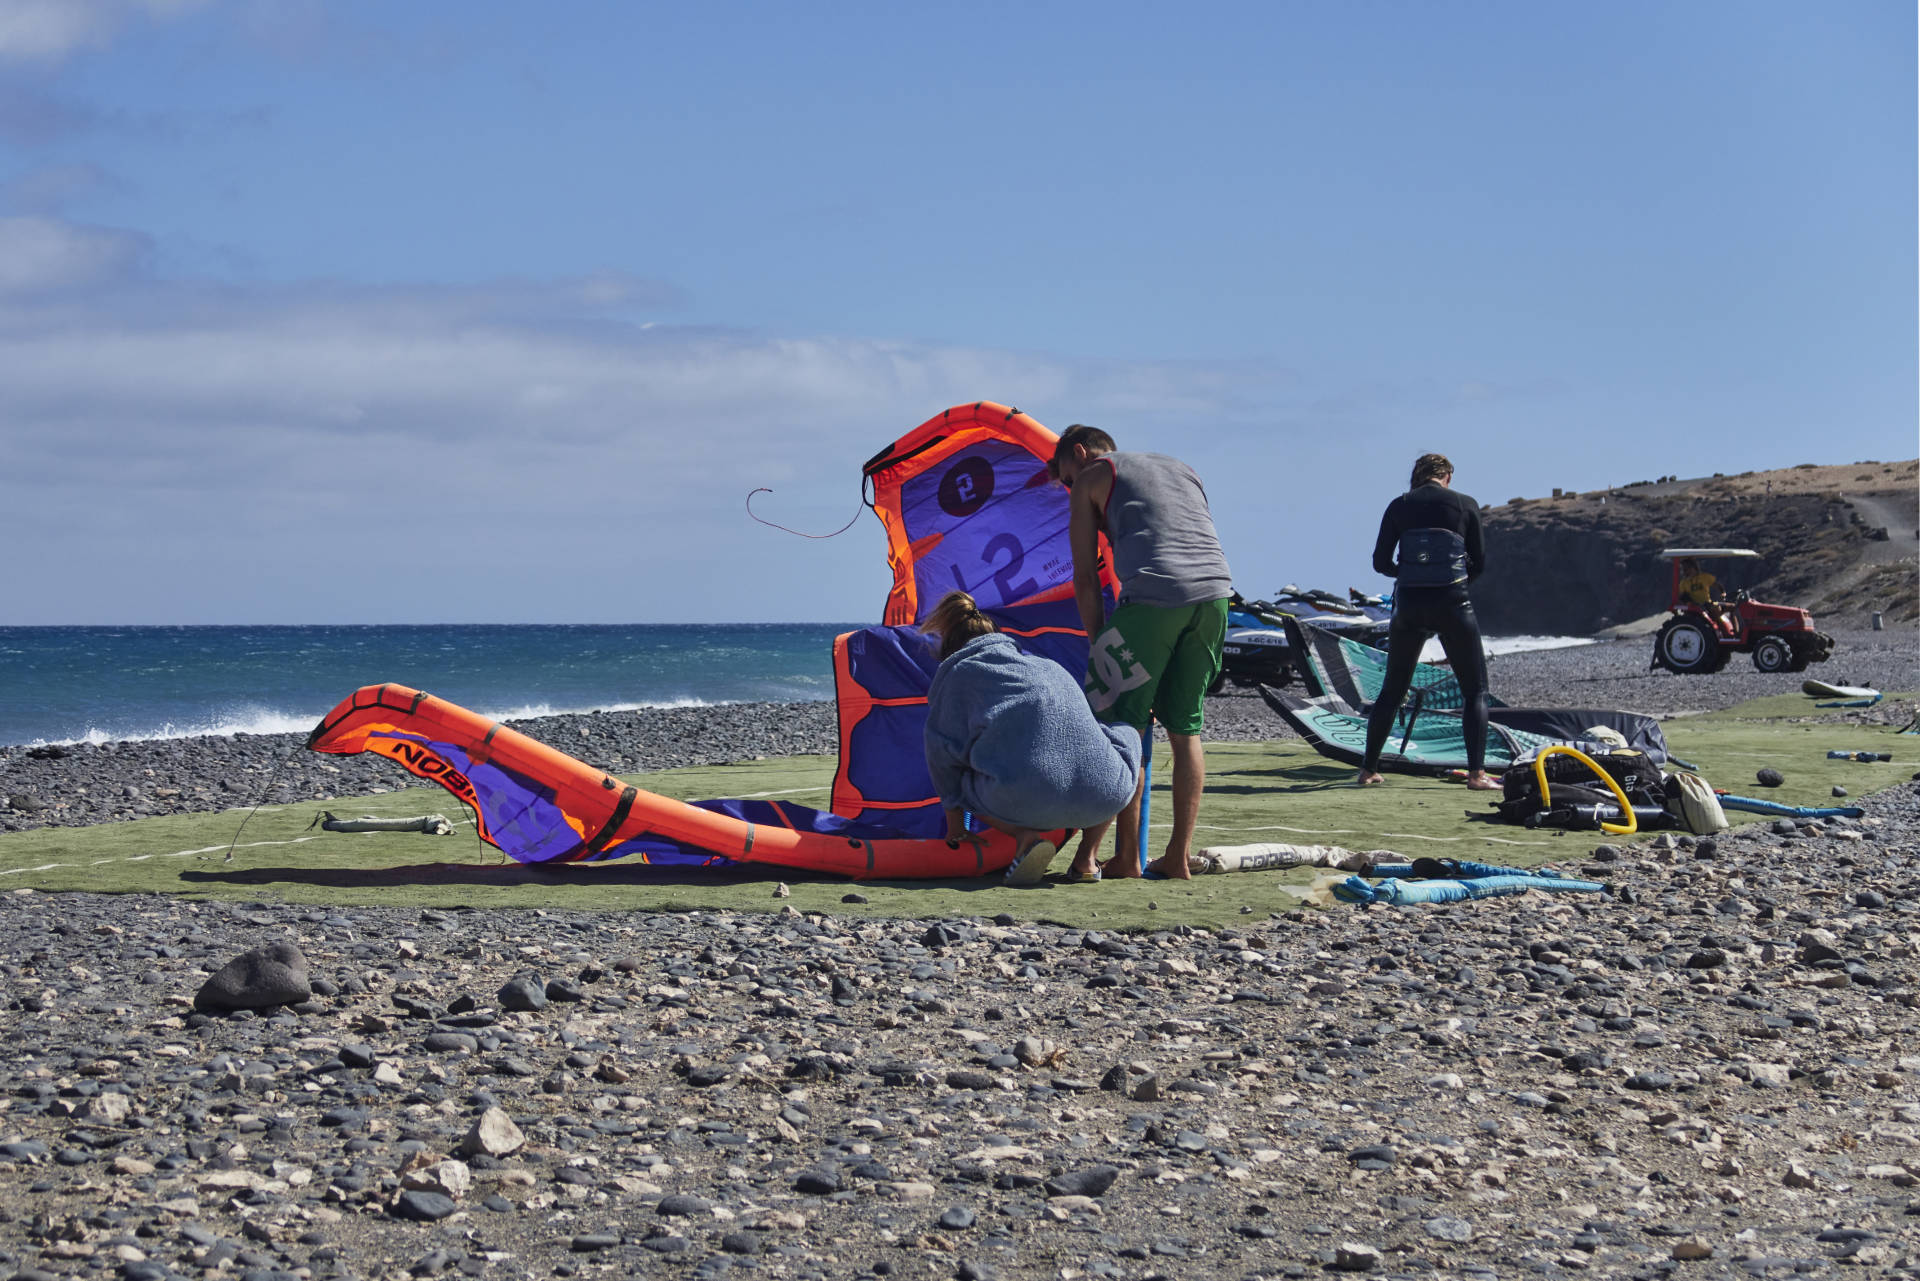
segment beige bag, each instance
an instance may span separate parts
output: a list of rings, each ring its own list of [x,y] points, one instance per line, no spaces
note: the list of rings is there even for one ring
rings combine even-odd
[[[1696,835],[1710,835],[1728,829],[1730,825],[1723,808],[1709,783],[1698,774],[1678,770],[1671,776],[1675,786],[1674,797],[1671,807],[1689,832]]]

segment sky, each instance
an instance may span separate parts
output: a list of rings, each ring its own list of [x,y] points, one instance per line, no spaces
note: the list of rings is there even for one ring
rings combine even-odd
[[[860,463],[947,405],[993,399],[1058,430],[1085,421],[1199,470],[1239,589],[1258,598],[1286,585],[1384,590],[1367,563],[1379,514],[1421,452],[1447,453],[1459,488],[1485,502],[1676,476],[1917,454],[1916,7],[1905,3],[1268,0],[1259,3],[657,4],[625,0],[0,0],[0,624],[877,621],[890,580],[879,522],[860,508]]]

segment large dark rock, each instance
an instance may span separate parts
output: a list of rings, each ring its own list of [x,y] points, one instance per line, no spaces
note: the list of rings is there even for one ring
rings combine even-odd
[[[548,1003],[548,992],[536,976],[523,974],[511,979],[498,990],[497,997],[503,1009],[513,1012],[531,1012],[544,1009]]]
[[[308,1000],[312,994],[306,958],[292,943],[277,943],[247,951],[230,961],[210,977],[196,994],[193,1005],[201,1012],[218,1013],[296,1004]]]

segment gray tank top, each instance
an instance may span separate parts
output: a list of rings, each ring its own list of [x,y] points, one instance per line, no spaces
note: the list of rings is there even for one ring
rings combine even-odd
[[[1113,467],[1114,481],[1104,518],[1124,601],[1165,606],[1191,605],[1231,595],[1231,574],[1219,544],[1200,477],[1185,463],[1157,453],[1114,452],[1103,457]]]

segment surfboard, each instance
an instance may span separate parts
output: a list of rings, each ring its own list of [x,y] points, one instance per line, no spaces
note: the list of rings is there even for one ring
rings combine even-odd
[[[1862,698],[1876,696],[1881,692],[1870,687],[1861,687],[1838,685],[1811,679],[1803,682],[1802,689],[1805,694],[1822,697],[1835,698]]]

